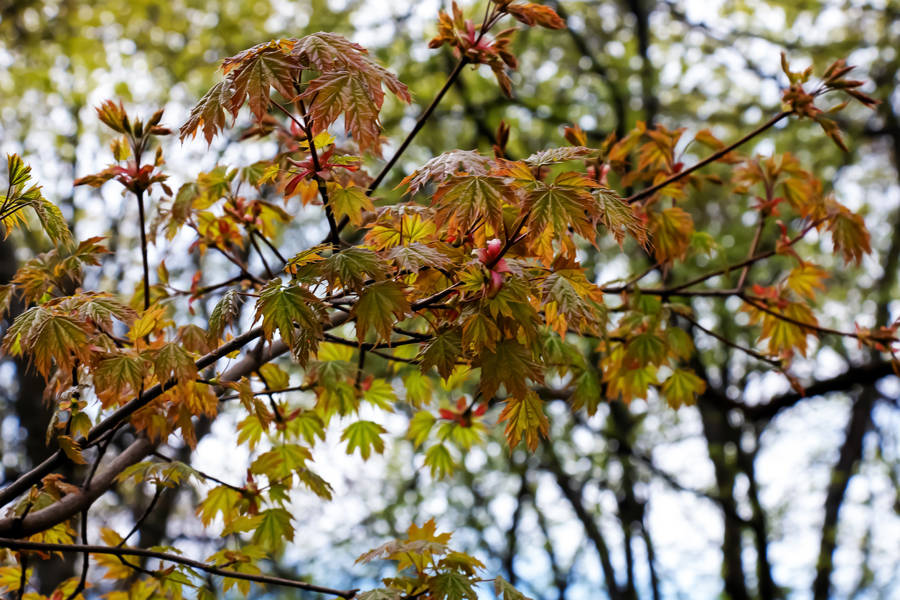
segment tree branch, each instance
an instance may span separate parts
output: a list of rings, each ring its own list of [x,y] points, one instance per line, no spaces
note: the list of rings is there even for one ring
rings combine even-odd
[[[120,557],[131,556],[150,558],[183,565],[217,576],[279,586],[337,596],[348,600],[354,597],[358,590],[341,590],[319,586],[296,580],[270,576],[236,572],[173,554],[138,548],[123,548],[97,545],[42,543],[0,537],[0,546],[19,551],[30,550],[48,552],[81,553],[106,554]]]
[[[659,183],[644,189],[626,198],[624,202],[633,203],[652,195],[661,189],[681,179],[699,169],[721,158],[727,154],[770,128],[791,114],[793,111],[782,111],[769,120],[730,145],[723,148],[688,168],[681,171],[673,175]]]

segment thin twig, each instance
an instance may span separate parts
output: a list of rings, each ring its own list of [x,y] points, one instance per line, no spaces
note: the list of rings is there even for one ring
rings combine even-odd
[[[769,120],[730,145],[723,148],[688,168],[681,171],[673,175],[659,183],[644,189],[626,198],[624,202],[633,203],[652,195],[661,189],[685,177],[695,171],[721,158],[738,147],[762,133],[790,115],[794,111],[782,111]]]
[[[118,556],[134,556],[157,559],[194,568],[213,575],[279,586],[332,595],[347,599],[353,598],[359,590],[340,590],[315,585],[300,581],[278,577],[236,572],[173,554],[138,548],[121,548],[99,545],[42,543],[10,538],[0,538],[0,547],[16,550],[28,550],[52,552],[104,554]]]
[[[150,305],[150,295],[149,272],[147,242],[145,220],[145,214],[143,202],[143,190],[139,190],[136,194],[139,212],[140,230],[141,250],[144,280],[143,278],[144,306],[144,310],[148,309]],[[139,161],[139,157],[136,159]]]
[[[782,365],[780,361],[764,355],[752,349],[744,347],[709,329],[701,325],[700,323],[684,314],[678,314],[683,318],[697,328],[729,347],[747,354],[761,361],[763,361],[781,369]]]

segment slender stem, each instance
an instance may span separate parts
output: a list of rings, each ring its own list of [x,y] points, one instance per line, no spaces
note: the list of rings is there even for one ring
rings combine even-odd
[[[848,337],[856,339],[860,337],[858,333],[838,330],[820,326],[816,324],[803,322],[773,310],[765,305],[765,299],[741,293],[737,295],[746,303],[772,316],[781,320],[795,325],[807,330],[825,334]]]
[[[267,247],[284,263],[288,262],[275,246],[269,241],[267,237],[260,232],[253,228],[249,231],[251,231],[251,235],[255,235],[266,244]]]
[[[451,87],[469,61],[466,57],[461,57],[442,87],[429,105],[421,114],[417,120],[413,128],[375,178],[370,184],[367,191],[367,195],[371,195],[378,187],[420,131]]]
[[[262,251],[257,242],[252,229],[249,237],[251,244],[258,254],[263,264],[265,270],[267,274],[270,279],[274,276],[272,271]]]
[[[661,182],[644,189],[626,198],[624,202],[633,203],[652,195],[670,184],[683,178],[695,171],[721,158],[738,147],[767,130],[794,112],[792,111],[782,111],[769,120],[730,145],[723,148],[688,168],[673,175]]]
[[[145,214],[143,200],[143,190],[139,190],[136,194],[139,213],[140,228],[141,250],[143,269],[143,277],[144,310],[148,309],[150,305],[150,295],[149,272],[147,244],[145,221]]]
[[[247,491],[245,488],[231,484],[198,469],[190,465],[190,469],[202,478],[208,480],[212,481],[239,493],[243,494]],[[155,450],[150,453],[156,457],[168,463],[174,463],[175,459],[166,456],[158,451]],[[260,394],[266,393],[265,391]],[[227,399],[226,397],[221,400]]]
[[[119,548],[123,547],[131,537],[133,535],[140,529],[143,523],[147,518],[155,507],[163,492],[167,488],[163,485],[159,483],[152,499],[140,517],[134,524],[132,528],[120,542],[115,546]],[[87,541],[83,539],[83,543],[87,544]],[[87,553],[85,553],[85,557],[87,557]]]
[[[303,122],[303,129],[306,134],[310,155],[313,165],[314,170],[313,177],[317,185],[320,196],[321,196],[330,232],[329,236],[331,244],[337,249],[340,244],[340,230],[336,222],[329,200],[326,184],[319,174],[321,167],[314,141],[313,130],[307,110],[303,101],[301,99],[300,108],[304,115]]]
[[[54,552],[107,554],[121,557],[126,556],[134,556],[157,559],[163,561],[188,566],[218,576],[286,587],[336,596],[347,599],[354,598],[358,590],[340,590],[310,584],[300,581],[277,577],[237,572],[183,557],[178,555],[138,548],[121,548],[98,545],[43,543],[10,538],[0,538],[0,546],[16,550],[28,550]]]
[[[733,295],[739,293],[740,287],[732,290],[719,290],[685,293],[677,293],[712,278],[749,265],[772,256],[778,253],[778,249],[776,248],[755,255],[737,263],[712,271],[681,284],[668,288],[641,290],[641,293],[659,295]],[[813,229],[823,221],[817,220],[809,225],[787,243],[786,246],[792,246],[800,241]],[[616,286],[601,288],[604,293],[619,293],[626,290],[626,286]]]
[[[20,567],[21,569],[19,583],[19,587],[17,593],[17,599],[20,600],[24,597],[25,589],[27,582],[28,554],[20,553]]]
[[[770,364],[780,369],[782,366],[780,361],[771,358],[751,349],[740,345],[713,331],[708,329],[695,320],[681,313],[680,316],[697,328],[729,347],[747,354],[759,360]]]
[[[753,257],[757,251],[761,237],[765,225],[766,213],[761,213],[748,254],[748,258]],[[741,272],[736,288],[741,290],[744,286],[752,263],[744,266]]]

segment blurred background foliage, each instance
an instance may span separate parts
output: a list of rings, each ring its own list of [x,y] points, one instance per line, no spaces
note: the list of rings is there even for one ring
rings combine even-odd
[[[702,355],[696,367],[711,385],[697,406],[674,412],[652,397],[629,405],[605,404],[588,420],[550,406],[556,431],[536,454],[508,453],[493,441],[458,458],[461,468],[448,480],[435,483],[413,458],[408,442],[398,441],[385,461],[349,467],[333,507],[297,500],[300,539],[272,569],[352,586],[380,574],[341,567],[373,544],[431,516],[495,570],[536,598],[890,598],[900,587],[900,499],[900,421],[897,403],[900,384],[881,363],[845,341],[821,341],[796,371],[815,394],[800,401],[781,378],[699,331],[691,332]],[[850,151],[844,154],[811,122],[778,128],[745,153],[793,153],[851,208],[864,207],[875,251],[859,269],[834,270],[821,311],[823,324],[888,324],[900,314],[897,280],[900,258],[900,55],[900,4],[895,0],[750,1],[548,0],[569,23],[566,31],[527,30],[514,43],[520,63],[511,100],[500,95],[489,71],[466,71],[383,189],[386,203],[400,177],[436,154],[452,148],[491,150],[501,119],[512,128],[509,155],[520,158],[545,147],[563,145],[562,126],[578,124],[597,146],[612,132],[621,136],[640,121],[691,131],[709,128],[721,139],[732,140],[778,111],[783,78],[777,53],[784,49],[795,67],[847,58],[881,104],[873,113],[853,106],[842,118]],[[455,64],[447,52],[427,50],[440,2],[353,0],[214,0],[132,1],[22,0],[0,5],[0,150],[21,153],[79,235],[107,235],[113,248],[137,248],[135,223],[115,191],[72,190],[72,180],[110,161],[93,108],[106,98],[119,98],[136,114],[166,107],[165,125],[180,126],[193,102],[216,80],[219,61],[261,41],[324,30],[340,33],[363,44],[410,86],[415,102],[410,108],[388,102],[383,118],[387,139],[397,144]],[[7,483],[46,455],[43,432],[49,418],[40,401],[42,382],[9,360],[0,366],[2,481]],[[687,200],[699,231],[709,231],[726,259],[747,246],[753,233],[753,212],[709,185]],[[266,154],[266,143],[237,147],[235,137],[216,141],[209,153],[201,142],[167,146],[168,168],[176,185],[217,164],[245,164]],[[193,510],[188,490],[164,495],[140,540],[142,547],[169,541],[203,546],[205,532],[180,529],[178,516]],[[646,256],[609,247],[585,254],[584,262],[603,283],[648,268]],[[698,300],[693,307],[705,326],[740,341],[735,305]],[[42,250],[40,241],[18,233],[0,245],[0,281],[9,280],[18,262]],[[131,292],[140,260],[137,250],[102,268],[102,286]],[[121,490],[109,506],[110,520],[133,520],[148,500],[141,490]],[[69,563],[48,561],[37,568],[45,590],[73,571]],[[322,224],[301,218],[292,232],[298,248],[321,237]],[[227,430],[212,429],[201,443],[213,449]],[[188,263],[169,265],[174,281],[197,267]],[[686,165],[703,154],[690,146],[683,151]],[[821,238],[810,243],[827,255],[831,245]]]

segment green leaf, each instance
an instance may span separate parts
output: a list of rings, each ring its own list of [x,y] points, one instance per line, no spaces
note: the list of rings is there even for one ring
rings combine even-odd
[[[351,313],[357,319],[357,337],[360,342],[364,340],[367,333],[373,329],[382,340],[390,341],[392,329],[398,321],[403,319],[410,310],[410,305],[405,295],[403,286],[393,281],[384,281],[370,285],[363,290]]]
[[[403,389],[405,392],[405,401],[414,407],[420,408],[426,405],[431,401],[432,395],[432,384],[430,378],[418,371],[412,371],[403,378]]]
[[[362,225],[362,212],[367,211],[374,211],[374,206],[371,199],[363,188],[350,184],[346,188],[335,182],[327,182],[328,201],[337,220],[347,217],[351,223],[357,226]]]
[[[651,332],[646,332],[637,335],[628,342],[624,359],[623,364],[626,368],[640,368],[649,364],[659,366],[667,359],[669,348],[664,340]]]
[[[119,354],[101,360],[93,373],[94,388],[102,401],[111,398],[123,399],[137,394],[141,390],[142,382],[148,370],[149,362],[142,357],[125,354]]]
[[[325,440],[324,424],[321,417],[312,410],[304,410],[298,415],[289,420],[285,428],[295,436],[302,437],[311,446],[315,444],[317,438],[321,440]]]
[[[448,229],[452,231],[459,229],[465,230],[482,218],[496,232],[502,231],[503,221],[503,196],[511,194],[502,178],[488,175],[461,175],[451,177],[434,193],[433,200],[436,205],[436,219],[440,222],[445,222]]]
[[[526,194],[525,208],[529,211],[529,226],[541,233],[548,225],[556,236],[567,236],[570,227],[583,237],[593,241],[595,236],[594,225],[586,218],[595,203],[590,193],[590,180],[578,174],[564,173],[557,177],[552,185],[540,184]]]
[[[218,340],[222,337],[225,327],[234,322],[240,314],[241,298],[236,290],[228,290],[215,306],[210,314],[209,323],[209,336],[210,340]]]
[[[685,405],[693,405],[696,401],[696,397],[704,392],[706,388],[706,382],[696,375],[693,370],[687,369],[675,369],[671,375],[664,382],[661,389],[662,393],[670,407],[677,409]]]
[[[407,438],[412,440],[416,449],[426,441],[431,430],[437,419],[428,411],[418,411],[409,422],[409,429],[407,434]]]
[[[323,311],[321,303],[316,296],[307,290],[297,285],[283,287],[280,278],[275,278],[260,291],[256,306],[256,319],[262,318],[262,326],[265,337],[270,340],[276,330],[292,350],[293,355],[301,364],[305,363],[310,352],[314,351],[323,333],[321,320]]]
[[[241,499],[241,493],[224,485],[220,485],[213,488],[201,502],[197,509],[197,513],[204,525],[208,527],[217,514],[221,513],[226,524],[236,515],[237,505]]]
[[[632,206],[624,202],[616,192],[608,188],[600,188],[592,191],[596,206],[594,211],[596,215],[595,220],[612,234],[620,247],[623,245],[626,234],[630,235],[643,245],[647,243],[647,229],[643,222],[636,214]]]
[[[425,346],[419,356],[421,373],[426,374],[432,367],[436,367],[442,378],[446,379],[451,375],[462,352],[462,342],[459,328],[452,328],[437,333]]]
[[[533,600],[515,589],[515,587],[501,576],[497,576],[494,581],[494,590],[497,597],[501,600]]]
[[[469,578],[457,572],[450,571],[430,577],[427,584],[432,593],[434,600],[477,600],[477,595]]]
[[[587,368],[577,378],[575,382],[575,387],[570,399],[573,412],[585,407],[589,416],[593,416],[596,412],[599,405],[603,397],[602,389],[599,374],[593,368]]]
[[[382,378],[377,378],[369,382],[367,388],[363,385],[364,391],[363,396],[366,401],[381,409],[389,412],[393,410],[393,406],[397,401],[397,397],[390,382]]]
[[[549,422],[543,411],[543,402],[534,391],[529,390],[522,397],[510,397],[506,402],[498,420],[500,422],[507,421],[505,432],[508,444],[511,449],[516,447],[523,436],[530,450],[535,451],[539,443],[541,435],[547,439],[549,432]]]
[[[276,446],[271,450],[262,454],[256,458],[250,466],[250,470],[253,474],[264,475],[271,481],[280,481],[287,478],[293,473],[305,467],[307,461],[312,460],[312,455],[308,449],[297,444],[281,444]]]
[[[286,541],[292,541],[294,537],[294,529],[291,523],[291,514],[283,508],[275,508],[260,512],[262,518],[252,537],[254,543],[258,544],[263,548],[275,552],[279,551],[284,545]]]
[[[353,454],[354,450],[358,448],[363,459],[366,460],[370,457],[372,450],[379,454],[383,453],[385,445],[381,435],[388,432],[380,425],[370,421],[363,420],[353,423],[346,428],[342,434],[341,441],[348,441],[346,454]]]
[[[197,374],[197,369],[193,359],[187,351],[179,343],[167,343],[153,353],[154,371],[158,380],[162,383],[173,377],[181,383],[195,379]]]
[[[333,489],[331,485],[319,475],[307,468],[297,470],[298,477],[303,484],[320,498],[331,501],[333,498]]]
[[[462,173],[478,176],[483,176],[488,174],[490,167],[490,159],[476,151],[453,150],[439,155],[429,160],[421,167],[402,180],[400,185],[407,185],[408,193],[413,194],[430,181],[433,182],[442,183],[450,177]]]
[[[529,350],[514,340],[506,340],[498,344],[494,350],[485,349],[480,357],[481,375],[480,388],[484,399],[489,399],[493,398],[501,384],[505,385],[508,394],[522,399],[529,394],[527,380],[541,381],[542,377],[540,367],[532,358]]]
[[[440,479],[453,472],[455,467],[455,463],[447,447],[442,443],[431,446],[426,452],[425,461],[425,465],[429,467],[431,476]]]
[[[335,287],[340,287],[347,289],[361,290],[369,278],[383,280],[387,276],[388,267],[373,251],[364,248],[351,247],[334,254],[319,263],[318,267],[322,276],[328,284],[329,290]]]

